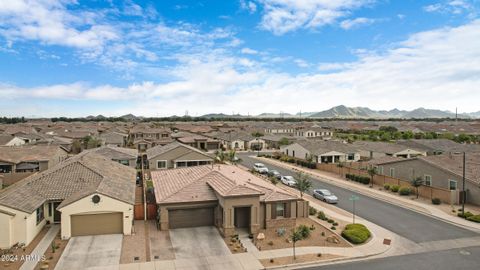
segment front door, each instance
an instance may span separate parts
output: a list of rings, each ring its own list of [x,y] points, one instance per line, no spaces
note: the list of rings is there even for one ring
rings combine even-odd
[[[53,219],[55,223],[59,223],[61,220],[61,212],[57,210],[57,208],[60,204],[62,202],[54,202],[53,205],[54,212],[54,216]]]

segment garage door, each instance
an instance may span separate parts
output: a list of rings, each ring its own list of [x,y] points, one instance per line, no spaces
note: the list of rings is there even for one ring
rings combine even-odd
[[[106,213],[104,214],[75,215],[71,215],[71,235],[74,236],[97,235],[104,234],[123,234],[123,213]]]
[[[214,226],[214,208],[197,208],[195,209],[183,209],[169,210],[169,225],[170,229],[191,227],[208,226]]]

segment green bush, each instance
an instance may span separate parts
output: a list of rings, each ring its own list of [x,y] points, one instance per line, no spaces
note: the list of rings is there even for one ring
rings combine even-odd
[[[468,217],[467,220],[478,223],[480,223],[480,215],[475,215]]]
[[[333,219],[328,219],[327,222],[331,224],[335,222]]]
[[[345,239],[354,244],[359,244],[363,243],[368,240],[371,235],[370,231],[363,225],[361,224],[350,224],[345,227],[345,229],[342,233],[342,235]]]
[[[305,239],[309,237],[311,233],[311,231],[310,227],[309,227],[305,225],[300,225],[299,224],[298,229],[300,231],[300,235],[301,234],[303,239]]]
[[[399,190],[399,194],[403,196],[407,196],[410,195],[411,191],[412,190],[408,187],[401,187]]]
[[[324,212],[323,211],[319,211],[317,215],[317,219],[318,218],[321,220],[327,220],[327,218]]]
[[[332,224],[333,226],[337,226],[340,225],[336,222],[333,222]]]
[[[390,184],[384,184],[384,189],[386,190],[390,190]]]
[[[392,185],[390,188],[391,191],[396,193],[397,192],[399,191],[400,187],[401,186],[396,185]]]
[[[459,217],[461,217],[467,219],[472,216],[474,216],[474,214],[468,211],[463,214],[462,212],[460,212],[456,215]]]
[[[329,229],[334,230],[336,230],[336,228],[337,227],[333,226]]]
[[[441,204],[441,200],[438,198],[432,198],[432,204],[436,205],[440,205]]]
[[[310,206],[309,209],[309,215],[316,215],[317,213],[317,209],[315,209],[315,208]]]

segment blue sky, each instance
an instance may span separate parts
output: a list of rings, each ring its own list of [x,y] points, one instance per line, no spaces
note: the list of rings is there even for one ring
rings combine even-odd
[[[128,113],[149,116],[183,115],[187,109],[192,116],[211,112],[244,113],[318,111],[342,104],[350,106],[366,106],[376,109],[410,109],[422,107],[470,112],[480,110],[472,100],[480,100],[480,37],[480,0],[278,0],[178,1],[90,0],[14,0],[0,2],[0,116],[84,116],[94,114],[116,116]]]

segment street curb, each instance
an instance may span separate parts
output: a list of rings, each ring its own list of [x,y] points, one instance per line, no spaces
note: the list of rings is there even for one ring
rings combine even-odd
[[[480,229],[468,225],[462,224],[446,219],[439,217],[427,212],[423,212],[411,207],[405,205],[397,204],[386,199],[381,196],[376,196],[368,193],[361,190],[354,189],[350,187],[346,187],[342,185],[336,181],[332,180],[324,179],[307,172],[308,175],[314,178],[323,182],[329,183],[342,188],[362,194],[362,195],[370,197],[381,201],[386,202],[392,205],[404,208],[423,215],[431,217],[435,219],[463,228],[479,233]],[[271,164],[275,164],[264,158],[263,160]],[[258,157],[252,156],[250,157],[254,158],[259,159]],[[296,166],[291,166],[294,168]]]
[[[391,249],[390,245],[386,250],[377,253],[365,255],[354,257],[345,257],[314,262],[307,262],[294,264],[290,264],[279,266],[265,267],[262,269],[288,269],[292,267],[299,268],[303,268],[317,266],[321,266],[326,265],[335,264],[352,261],[357,261],[368,258],[380,255],[385,253]]]

